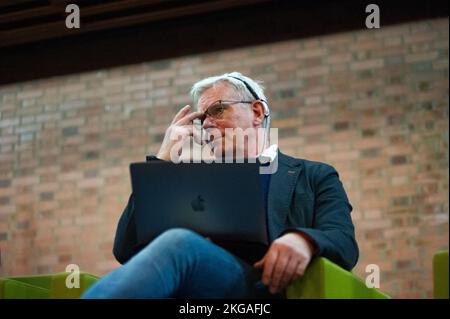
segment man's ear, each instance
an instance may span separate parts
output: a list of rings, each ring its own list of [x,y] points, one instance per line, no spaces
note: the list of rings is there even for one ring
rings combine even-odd
[[[264,120],[264,106],[261,101],[256,101],[254,102],[253,102],[252,106],[253,116],[254,114],[253,122],[254,126],[261,126]]]

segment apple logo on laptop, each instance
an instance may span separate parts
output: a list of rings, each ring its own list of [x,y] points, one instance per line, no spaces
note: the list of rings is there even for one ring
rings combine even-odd
[[[205,209],[204,201],[205,203],[205,201],[201,195],[198,195],[193,201],[192,199],[191,206],[194,211],[204,211]]]

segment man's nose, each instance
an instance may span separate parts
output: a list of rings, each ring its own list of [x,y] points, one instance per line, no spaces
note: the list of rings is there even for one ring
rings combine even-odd
[[[216,123],[215,122],[210,116],[206,116],[203,122],[202,127],[204,129],[216,127]]]

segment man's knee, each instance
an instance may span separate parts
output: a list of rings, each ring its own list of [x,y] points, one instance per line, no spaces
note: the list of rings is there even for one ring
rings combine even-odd
[[[165,231],[157,237],[157,238],[168,241],[172,241],[177,243],[195,240],[203,239],[203,237],[194,231],[186,228],[172,228]]]
[[[165,231],[152,241],[149,246],[154,245],[162,246],[168,250],[187,251],[191,249],[198,248],[207,240],[204,237],[192,230],[184,228],[172,228]]]

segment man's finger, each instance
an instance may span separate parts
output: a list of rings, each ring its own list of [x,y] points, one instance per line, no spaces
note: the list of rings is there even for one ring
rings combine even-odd
[[[267,286],[270,284],[274,267],[277,260],[278,255],[278,251],[273,249],[269,249],[269,251],[266,256],[265,258],[264,269],[263,273],[262,278],[263,283]]]
[[[184,125],[191,124],[192,121],[197,118],[201,117],[203,114],[203,112],[197,111],[191,113],[187,115],[186,115],[180,119],[176,122],[174,123],[177,125]]]
[[[253,266],[256,268],[261,268],[263,266],[265,257],[262,258],[262,259],[256,262],[255,262]]]
[[[170,139],[173,141],[177,141],[186,137],[194,135],[193,134],[193,130],[192,126],[187,125],[185,126],[180,126],[175,129],[171,131]]]
[[[179,120],[185,115],[186,115],[190,108],[190,105],[187,105],[185,106],[179,110],[173,119],[172,124],[176,123]]]
[[[282,281],[285,274],[285,270],[290,260],[290,256],[282,255],[279,254],[277,260],[276,264],[273,271],[271,280],[270,285],[270,292],[272,293],[276,293],[280,287]]]
[[[305,271],[306,266],[304,262],[300,262],[297,267],[296,272],[297,277],[303,276]]]
[[[296,278],[296,272],[299,261],[297,258],[291,258],[285,270],[285,274],[283,276],[281,283],[280,288],[284,288],[292,283]]]

